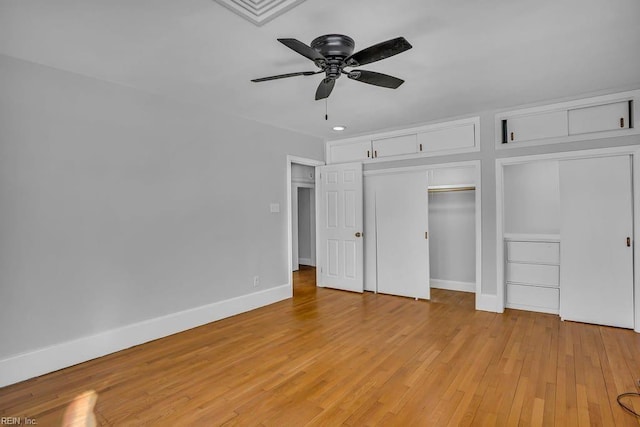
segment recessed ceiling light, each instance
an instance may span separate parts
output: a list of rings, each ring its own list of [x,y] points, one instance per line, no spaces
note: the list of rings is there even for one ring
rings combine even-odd
[[[347,128],[344,126],[334,126],[333,129],[335,131],[343,131]]]

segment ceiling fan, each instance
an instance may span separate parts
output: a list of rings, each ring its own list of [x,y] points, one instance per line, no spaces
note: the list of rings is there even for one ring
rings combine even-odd
[[[396,38],[379,43],[354,53],[355,41],[348,36],[337,34],[330,34],[321,36],[313,40],[309,46],[295,39],[289,38],[277,39],[281,43],[312,61],[321,70],[289,73],[250,80],[254,82],[261,82],[298,76],[309,76],[325,72],[325,77],[318,86],[315,96],[316,100],[328,98],[334,88],[335,82],[343,73],[353,80],[377,86],[395,89],[402,84],[404,80],[385,74],[360,69],[348,71],[345,68],[362,66],[396,55],[412,48],[408,41],[403,37]]]

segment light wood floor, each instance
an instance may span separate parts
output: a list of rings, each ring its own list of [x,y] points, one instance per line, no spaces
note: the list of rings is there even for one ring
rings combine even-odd
[[[99,395],[95,411],[101,425],[271,425],[275,426],[334,425],[434,426],[459,425],[639,426],[638,419],[622,410],[614,400],[619,393],[636,390],[634,382],[640,375],[640,335],[627,330],[559,321],[557,316],[508,309],[503,315],[474,311],[473,295],[433,289],[431,302],[367,293],[361,295],[314,287],[314,270],[308,268],[296,273],[295,298],[14,385],[0,389],[0,416],[25,416],[37,419],[39,427],[59,424],[64,408],[73,397],[86,389],[95,389]]]

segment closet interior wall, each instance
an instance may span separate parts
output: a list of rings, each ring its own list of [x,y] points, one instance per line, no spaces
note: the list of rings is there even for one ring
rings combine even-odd
[[[475,238],[475,190],[464,188],[462,190],[454,188],[446,191],[429,191],[429,204],[430,234],[429,238],[431,274],[430,279],[431,288],[437,288],[471,292],[475,292]]]

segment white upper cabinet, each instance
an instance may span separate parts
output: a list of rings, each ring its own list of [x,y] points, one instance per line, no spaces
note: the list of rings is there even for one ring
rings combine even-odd
[[[463,125],[438,129],[420,133],[417,136],[420,151],[429,152],[435,152],[448,151],[474,147],[476,143],[475,138],[475,123],[469,123]]]
[[[362,161],[372,156],[371,144],[371,140],[361,140],[347,143],[331,145],[329,151],[330,153],[331,163],[343,163],[357,161]]]
[[[624,129],[629,129],[630,107],[630,101],[625,101],[607,104],[569,110],[568,114],[569,124],[569,135]]]
[[[506,120],[506,143],[515,143],[525,141],[538,140],[548,138],[568,136],[567,111],[555,111],[551,112],[510,118]]]
[[[562,143],[629,135],[640,135],[640,128],[633,123],[640,123],[640,112],[632,106],[640,97],[640,90],[624,92],[537,107],[527,108],[496,114],[495,128],[496,144],[497,149],[524,146]]]
[[[328,164],[358,161],[374,161],[395,160],[479,151],[479,117],[470,118],[375,134],[340,140],[326,141],[326,160]]]
[[[408,135],[403,135],[395,137],[372,140],[373,156],[374,158],[386,156],[393,156],[407,154],[415,154],[418,150],[417,138],[416,134],[412,134]]]

